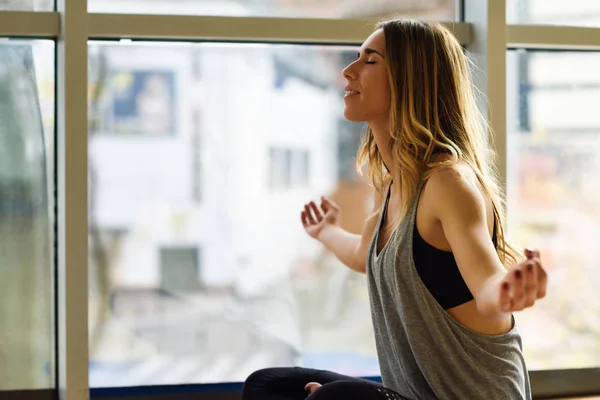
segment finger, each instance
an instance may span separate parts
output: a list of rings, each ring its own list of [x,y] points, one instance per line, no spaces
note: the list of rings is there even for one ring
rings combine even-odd
[[[538,297],[538,278],[537,274],[538,270],[536,262],[530,259],[524,264],[523,273],[523,282],[525,294],[525,307],[530,307],[534,304]]]
[[[535,258],[540,258],[540,254],[538,250],[535,250],[525,249],[525,254],[528,259]]]
[[[322,215],[317,206],[312,200],[309,204],[312,211],[318,222],[321,222],[323,218]]]
[[[512,308],[512,302],[510,296],[510,286],[509,282],[504,281],[501,285],[500,290],[500,310],[503,312],[509,312]]]
[[[305,387],[305,391],[310,394],[314,393],[314,391],[315,391],[322,386],[320,383],[314,382],[309,382]]]
[[[535,270],[535,274],[537,285],[537,299],[545,297],[546,293],[547,283],[547,273],[543,267],[540,260],[538,255],[538,257],[533,257],[529,259],[533,264],[533,269]]]
[[[308,221],[307,216],[305,211],[302,211],[301,214],[301,220],[304,228],[305,226],[305,229],[308,225]]]
[[[540,299],[546,296],[547,287],[548,279],[547,274],[544,268],[540,265],[538,265],[536,269],[537,269],[537,279],[538,285],[537,298]]]
[[[525,300],[524,279],[522,270],[518,267],[516,267],[511,271],[510,276],[511,276],[510,283],[511,288],[510,295],[512,302],[512,311],[519,311],[523,309],[525,305]]]
[[[336,210],[339,208],[336,203],[328,199],[323,196],[321,196],[321,205],[325,212],[327,212],[332,209]]]
[[[305,208],[305,213],[306,213],[309,224],[313,224],[312,225],[316,224],[316,222],[312,214],[308,204],[306,204],[304,208]]]
[[[331,205],[330,203],[325,197],[321,196],[321,202],[320,206],[324,213],[326,213],[331,209]]]

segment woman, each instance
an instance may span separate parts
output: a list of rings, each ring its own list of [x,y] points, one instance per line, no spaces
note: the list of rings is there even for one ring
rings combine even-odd
[[[280,368],[257,371],[247,379],[243,393],[243,400],[303,399],[309,392],[311,400],[340,399],[531,399],[528,375],[512,313],[531,306],[546,292],[546,274],[535,251],[526,251],[526,260],[518,262],[519,254],[506,242],[502,199],[492,171],[492,154],[486,143],[488,131],[475,103],[467,60],[460,45],[449,31],[440,25],[407,20],[383,22],[363,45],[356,60],[342,72],[346,80],[345,117],[350,121],[367,123],[368,127],[359,152],[359,167],[365,165],[378,195],[372,216],[366,220],[361,236],[350,234],[337,225],[339,208],[323,197],[319,208],[313,201],[306,205],[301,215],[303,225],[308,234],[321,242],[350,268],[367,274],[373,322],[383,385],[324,371],[295,368]]]

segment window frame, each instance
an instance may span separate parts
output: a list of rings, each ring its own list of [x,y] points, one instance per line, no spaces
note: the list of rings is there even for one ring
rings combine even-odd
[[[55,12],[0,11],[0,37],[53,39],[56,43],[56,100],[57,238],[56,275],[57,279],[56,318],[56,389],[2,392],[2,398],[42,400],[58,397],[62,400],[77,400],[91,398],[178,398],[199,391],[208,398],[237,398],[241,384],[203,385],[180,385],[172,387],[90,389],[88,383],[88,325],[87,166],[87,108],[79,105],[87,103],[87,40],[159,40],[321,44],[335,45],[348,44],[359,45],[371,32],[374,19],[352,19],[330,20],[311,18],[216,17],[200,16],[109,14],[88,13],[86,1],[78,0],[57,0]],[[508,49],[600,50],[600,28],[510,24],[506,23],[506,0],[456,0],[458,22],[445,23],[473,55],[483,73],[475,75],[475,84],[488,98],[487,112],[495,135],[493,144],[498,154],[498,168],[504,188],[506,180],[506,53]],[[530,371],[534,398],[600,394],[600,368],[572,370]]]
[[[563,51],[589,51],[600,52],[600,27],[596,28],[582,27],[506,24],[506,52],[519,49],[530,50]],[[530,371],[531,386],[534,398],[549,398],[600,395],[600,368],[583,368],[581,369],[568,369],[535,371]],[[504,75],[506,76],[506,61],[503,65],[505,69]],[[502,133],[506,141],[506,129]],[[507,159],[505,152],[502,158]]]

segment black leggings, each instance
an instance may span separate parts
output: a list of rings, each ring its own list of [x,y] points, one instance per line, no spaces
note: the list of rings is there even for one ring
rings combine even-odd
[[[257,371],[250,375],[244,383],[241,400],[369,400],[407,400],[395,392],[385,388],[379,383],[343,375],[328,371],[294,367],[287,368],[270,368]],[[304,387],[310,382],[317,382],[323,385],[309,396]]]

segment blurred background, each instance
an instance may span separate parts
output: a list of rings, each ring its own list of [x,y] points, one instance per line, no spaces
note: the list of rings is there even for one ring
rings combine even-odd
[[[342,227],[357,233],[373,204],[372,189],[355,170],[355,155],[364,126],[344,121],[342,68],[355,58],[356,48],[308,45],[97,41],[89,43],[89,281],[90,386],[99,387],[243,381],[253,370],[270,366],[304,365],[359,376],[379,375],[364,277],[349,270],[303,232],[299,215],[304,203],[325,194],[342,206]],[[550,295],[534,308],[517,316],[530,369],[584,368],[600,365],[600,269],[600,182],[600,114],[596,110],[600,95],[600,53],[508,50],[508,189],[509,233],[516,245],[540,248],[550,275]],[[18,365],[23,371],[0,369],[0,378],[10,375],[14,388],[49,385],[53,378],[52,284],[54,205],[54,43],[41,40],[9,40],[0,43],[0,263],[2,293],[0,346],[6,365]],[[455,1],[319,1],[89,0],[91,12],[136,12],[143,2],[146,12],[238,16],[289,16],[339,18],[386,15],[392,10],[411,16],[436,20],[456,20]],[[526,23],[600,25],[600,3],[587,2],[585,10],[563,7],[563,1],[508,1],[508,21]],[[33,4],[43,10],[49,3]]]

